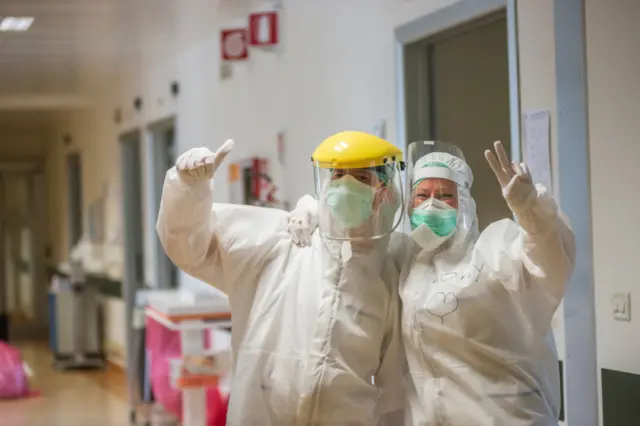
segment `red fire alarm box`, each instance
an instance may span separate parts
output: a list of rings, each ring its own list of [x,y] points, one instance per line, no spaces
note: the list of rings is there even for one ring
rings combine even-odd
[[[251,14],[249,17],[249,43],[253,46],[272,46],[277,45],[279,40],[278,13],[274,11]]]
[[[225,61],[233,61],[248,60],[248,31],[245,29],[228,29],[221,31],[221,45],[222,59]]]

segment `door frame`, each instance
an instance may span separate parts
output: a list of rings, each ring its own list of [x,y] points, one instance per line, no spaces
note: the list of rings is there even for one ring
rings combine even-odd
[[[566,391],[565,410],[567,421],[577,425],[597,425],[601,414],[600,409],[599,371],[597,357],[595,296],[594,279],[589,146],[589,123],[586,56],[585,0],[553,0],[555,59],[556,95],[557,119],[557,134],[558,192],[562,210],[570,219],[575,238],[576,252],[574,271],[568,283],[563,301],[565,331],[565,387]]]
[[[160,147],[165,143],[164,133],[169,130],[174,130],[174,147],[177,148],[177,119],[174,115],[148,125],[145,132],[145,144],[146,182],[146,202],[149,207],[147,211],[147,226],[148,236],[147,241],[149,264],[148,271],[152,279],[150,281],[155,288],[168,289],[173,288],[170,281],[165,272],[170,268],[176,268],[166,254],[155,229],[162,195],[162,188],[167,170],[167,161],[166,151]],[[179,273],[176,273],[176,279],[179,281]],[[176,282],[176,288],[180,282]]]
[[[517,35],[516,0],[462,0],[457,3],[416,19],[395,29],[396,72],[397,96],[397,144],[404,150],[415,134],[433,135],[435,130],[431,126],[434,108],[429,108],[429,114],[423,114],[423,105],[433,105],[433,81],[429,76],[425,80],[421,75],[431,76],[429,61],[424,61],[425,55],[424,50],[432,43],[489,22],[506,17],[507,22],[510,107],[511,156],[514,161],[520,161],[521,154],[520,143],[520,113]],[[406,88],[410,85],[419,89],[415,92],[415,98],[408,99]],[[408,115],[409,104],[414,105],[416,114]],[[421,117],[428,117],[426,122]]]

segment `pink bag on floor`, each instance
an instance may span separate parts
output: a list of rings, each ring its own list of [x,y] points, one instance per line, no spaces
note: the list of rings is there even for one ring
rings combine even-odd
[[[147,317],[146,334],[146,347],[151,355],[151,369],[150,373],[151,387],[155,398],[166,410],[182,420],[182,392],[171,385],[171,359],[181,359],[181,341],[179,332],[170,330],[151,318]],[[207,406],[207,426],[224,426],[226,422],[227,401],[222,396],[217,388],[207,388],[206,392]],[[205,347],[209,346],[208,333],[203,332]]]
[[[29,387],[29,380],[19,351],[17,348],[0,341],[0,399],[11,398],[18,398],[30,396]]]

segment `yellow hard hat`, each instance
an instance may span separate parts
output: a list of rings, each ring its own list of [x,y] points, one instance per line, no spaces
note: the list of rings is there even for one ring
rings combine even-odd
[[[312,156],[312,160],[318,168],[343,168],[341,169],[374,167],[381,166],[395,161],[402,162],[402,151],[397,147],[385,140],[373,135],[357,131],[344,131],[336,134],[326,139],[317,147]]]

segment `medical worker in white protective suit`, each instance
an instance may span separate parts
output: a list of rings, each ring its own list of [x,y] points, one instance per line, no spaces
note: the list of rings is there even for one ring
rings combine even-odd
[[[401,424],[404,401],[402,381],[404,358],[399,327],[398,267],[385,256],[396,213],[403,203],[400,179],[401,151],[386,141],[364,133],[344,132],[325,140],[313,154],[320,204],[320,229],[305,248],[295,246],[287,232],[288,213],[280,210],[213,202],[212,191],[214,173],[231,147],[231,140],[214,153],[205,148],[192,149],[183,154],[166,176],[157,227],[164,248],[173,262],[187,273],[216,287],[228,294],[233,318],[232,345],[234,363],[227,424],[241,426],[364,426],[382,424],[393,426]]]
[[[504,197],[519,223],[506,219],[493,223],[479,234],[474,201],[470,194],[473,176],[459,149],[451,145],[435,142],[416,142],[409,147],[408,172],[411,188],[408,206],[415,249],[403,267],[400,285],[403,341],[409,366],[408,407],[405,416],[407,426],[432,426],[546,426],[557,425],[560,406],[559,366],[550,322],[560,303],[573,268],[575,251],[573,235],[553,199],[542,186],[535,187],[526,165],[510,163],[500,142],[495,144],[496,155],[487,150],[487,159],[501,186]],[[295,210],[292,217],[301,215]]]

